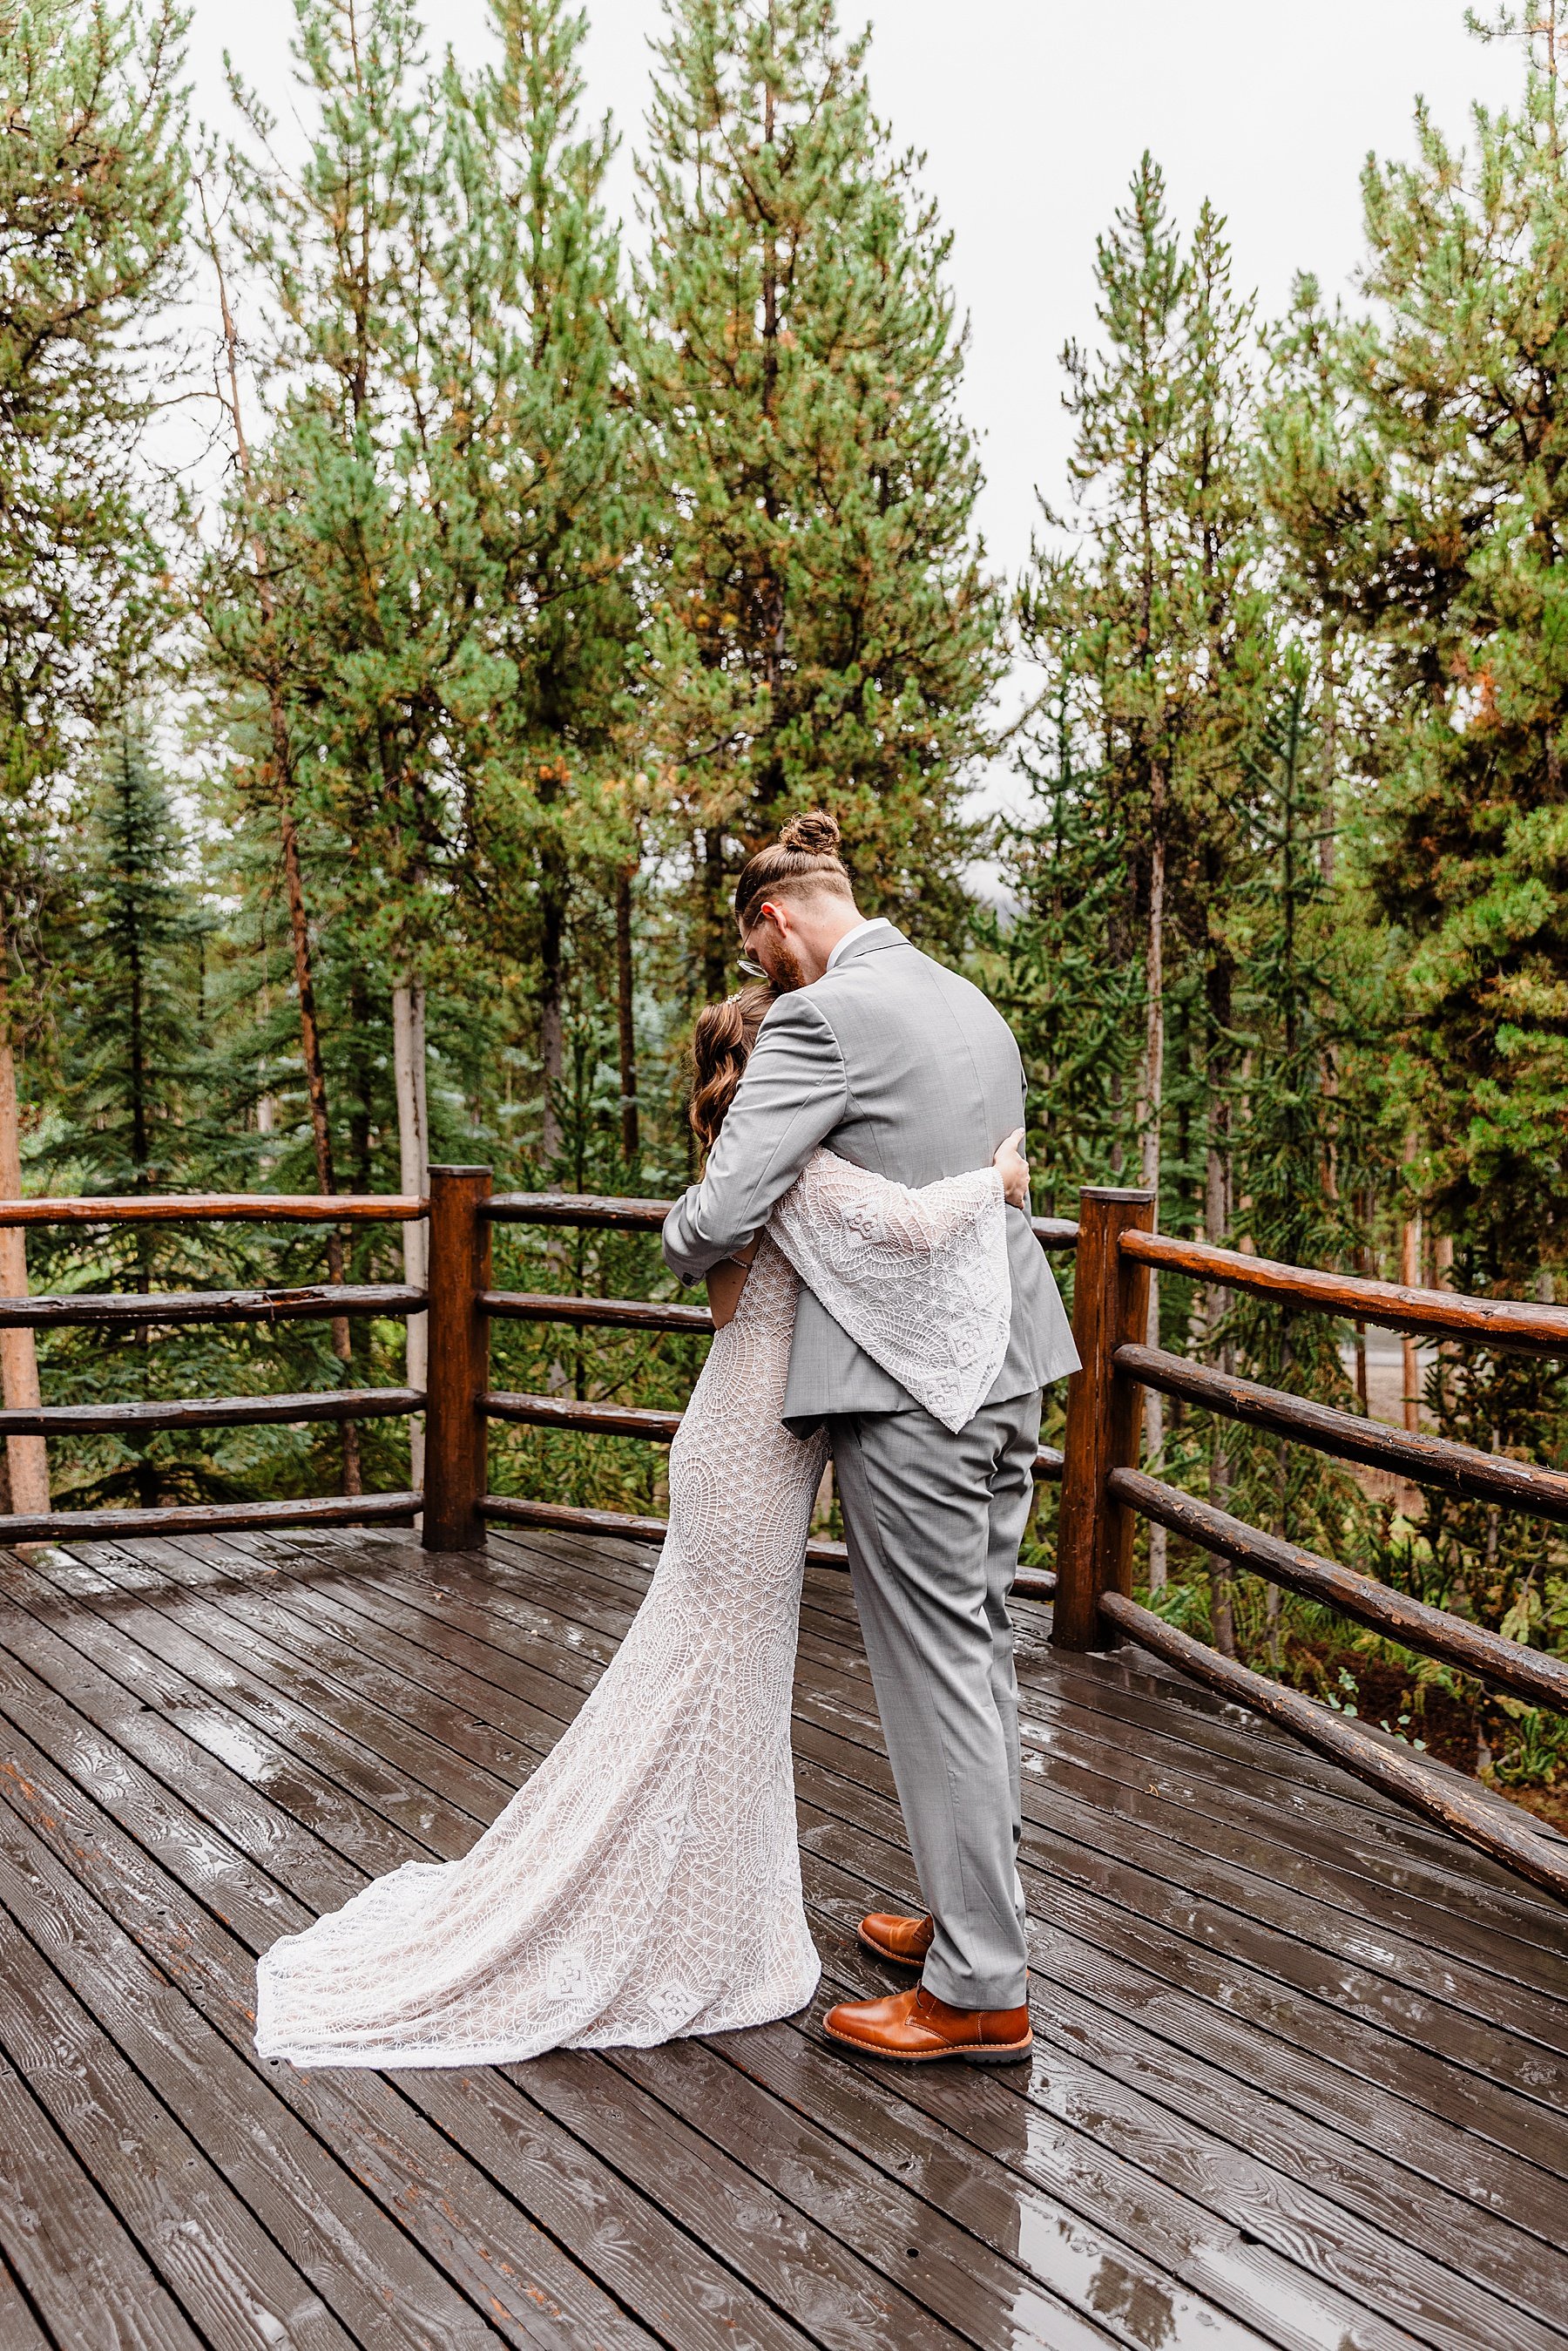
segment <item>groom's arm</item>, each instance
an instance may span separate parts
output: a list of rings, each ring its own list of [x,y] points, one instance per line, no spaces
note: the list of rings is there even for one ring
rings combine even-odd
[[[668,1213],[663,1228],[664,1260],[686,1283],[693,1282],[758,1231],[815,1150],[843,1120],[848,1099],[843,1059],[833,1029],[805,989],[782,998],[770,1010],[699,1185],[691,1187]]]

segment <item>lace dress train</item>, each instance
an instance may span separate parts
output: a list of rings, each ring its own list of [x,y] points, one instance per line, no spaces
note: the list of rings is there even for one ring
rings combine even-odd
[[[770,1233],[760,1245],[733,1320],[716,1334],[670,1454],[670,1529],[647,1596],[611,1663],[558,1743],[466,1855],[447,1864],[411,1862],[363,1887],[343,1908],[272,1946],[257,1965],[257,2049],[304,2065],[453,2065],[519,2061],[557,2046],[639,2045],[771,2022],[806,2004],[821,1972],[803,1907],[790,1744],[790,1708],[805,1537],[827,1447],[823,1436],[798,1441],[780,1423],[800,1278]],[[791,1196],[786,1245],[831,1310],[845,1276],[913,1264],[941,1290],[957,1259],[987,1259],[993,1290],[1001,1196],[994,1175],[911,1194],[818,1152]],[[915,1300],[907,1279],[893,1319],[907,1334]],[[951,1350],[938,1350],[950,1407]],[[859,1234],[844,1243],[845,1215],[860,1217]],[[820,1258],[821,1234],[832,1234],[832,1265]],[[908,1205],[948,1196],[918,1215]]]

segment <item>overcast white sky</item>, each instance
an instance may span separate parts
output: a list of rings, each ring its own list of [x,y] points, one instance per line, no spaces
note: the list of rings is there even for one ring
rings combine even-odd
[[[1511,100],[1521,76],[1512,47],[1483,47],[1465,33],[1463,0],[1316,0],[1307,8],[1242,0],[881,0],[869,9],[844,6],[845,24],[873,23],[869,71],[874,101],[898,141],[927,152],[927,180],[954,235],[952,281],[972,325],[965,400],[988,475],[980,518],[992,562],[1014,574],[1027,556],[1037,485],[1061,503],[1066,441],[1058,355],[1066,338],[1093,336],[1093,249],[1146,145],[1163,164],[1177,215],[1187,224],[1206,194],[1229,216],[1240,287],[1258,290],[1265,313],[1282,308],[1295,270],[1313,268],[1331,289],[1348,286],[1361,252],[1358,174],[1367,152],[1409,153],[1413,101],[1421,91],[1450,134],[1463,131],[1472,100]],[[286,117],[291,0],[194,0],[193,61],[197,107],[214,128],[227,127],[223,49]],[[629,152],[640,135],[659,0],[589,0],[589,102],[612,113],[624,139],[612,193],[629,221],[634,193]],[[472,59],[487,42],[486,0],[425,0],[433,38]]]

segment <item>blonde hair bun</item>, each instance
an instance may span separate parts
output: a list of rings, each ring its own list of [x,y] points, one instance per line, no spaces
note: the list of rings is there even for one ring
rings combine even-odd
[[[816,809],[799,812],[787,819],[778,835],[778,844],[781,848],[810,855],[832,856],[839,850],[841,829],[836,819],[826,810]]]

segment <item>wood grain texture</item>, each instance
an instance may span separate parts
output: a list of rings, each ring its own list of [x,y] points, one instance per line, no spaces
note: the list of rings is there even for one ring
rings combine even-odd
[[[1459,1497],[1498,1503],[1559,1522],[1568,1522],[1568,1476],[1427,1434],[1407,1432],[1154,1349],[1125,1344],[1115,1352],[1116,1369],[1131,1379],[1245,1424],[1269,1429],[1333,1457],[1377,1468]]]
[[[826,1975],[811,2011],[755,2032],[642,2052],[566,2053],[516,2068],[371,2074],[259,2066],[248,2039],[251,1955],[385,1868],[462,1854],[574,1718],[636,1614],[656,1553],[617,1535],[509,1526],[483,1549],[430,1554],[399,1532],[319,1528],[89,1541],[0,1563],[0,1988],[20,1936],[19,1997],[0,2032],[32,2070],[36,2157],[176,2307],[194,2340],[218,2343],[265,2280],[292,2342],[478,2346],[481,2342],[678,2351],[1274,2351],[1564,2350],[1568,1928],[1560,1911],[1271,1727],[1129,1646],[1113,1657],[1054,1651],[1034,1604],[1019,1600],[1024,1834],[1036,2061],[1004,2076],[938,2066],[892,2074],[823,2041],[822,2007],[895,1981],[854,1939],[860,1913],[919,1898],[845,1580],[809,1571],[794,1706],[805,1895]],[[182,2135],[197,2149],[201,2243],[159,2238]],[[0,2189],[0,2260],[16,2271],[24,2219]]]
[[[131,1327],[332,1319],[340,1315],[400,1317],[426,1308],[424,1291],[400,1284],[305,1285],[286,1290],[138,1293],[78,1293],[67,1297],[0,1298],[0,1327]]]
[[[423,1407],[422,1390],[389,1388],[318,1390],[258,1396],[247,1395],[0,1410],[0,1438],[26,1433],[51,1436],[124,1432],[143,1434],[163,1428],[281,1425],[403,1416]]]
[[[587,1327],[627,1328],[711,1334],[714,1325],[709,1309],[673,1302],[574,1297],[551,1293],[530,1293],[486,1290],[482,1301],[484,1312],[494,1318],[558,1322]]]
[[[1258,1529],[1139,1470],[1116,1469],[1109,1479],[1112,1493],[1140,1515],[1158,1521],[1203,1549],[1342,1612],[1392,1641],[1478,1676],[1534,1706],[1568,1711],[1568,1662],[1526,1646]]]
[[[241,1529],[371,1523],[410,1524],[421,1508],[421,1495],[405,1490],[376,1494],[209,1505],[180,1505],[144,1509],[105,1509],[74,1512],[0,1515],[0,1543],[81,1541],[110,1536],[199,1531],[225,1527]]]
[[[1102,1611],[1116,1629],[1231,1698],[1289,1729],[1335,1762],[1427,1815],[1563,1901],[1568,1901],[1568,1841],[1534,1827],[1522,1812],[1514,1824],[1484,1802],[1459,1774],[1442,1771],[1397,1742],[1385,1744],[1344,1716],[1224,1656],[1124,1596],[1113,1593],[1102,1597]]]
[[[1147,1330],[1147,1270],[1121,1252],[1123,1239],[1153,1223],[1155,1196],[1146,1191],[1089,1186],[1083,1191],[1075,1281],[1074,1335],[1081,1367],[1069,1380],[1057,1552],[1058,1585],[1052,1638],[1064,1649],[1085,1650],[1102,1638],[1097,1600],[1105,1590],[1130,1591],[1135,1520],[1109,1493],[1107,1475],[1116,1465],[1136,1463],[1138,1441],[1138,1390],[1115,1373],[1111,1359],[1117,1345],[1144,1337]]]
[[[232,1221],[327,1225],[343,1222],[410,1221],[425,1217],[428,1203],[412,1196],[189,1194],[169,1195],[42,1197],[0,1201],[0,1227],[70,1224],[117,1224],[161,1221],[194,1222]]]
[[[1411,1333],[1483,1342],[1489,1345],[1549,1355],[1568,1355],[1568,1308],[1473,1297],[1447,1290],[1431,1290],[1296,1267],[1168,1235],[1141,1231],[1125,1236],[1122,1252],[1130,1261],[1340,1316]]]
[[[482,1401],[490,1385],[488,1324],[482,1300],[490,1280],[491,1228],[482,1212],[492,1185],[489,1168],[445,1166],[431,1168],[429,1313],[423,1534],[430,1548],[460,1548],[483,1540],[480,1504],[486,1487],[486,1426]]]

